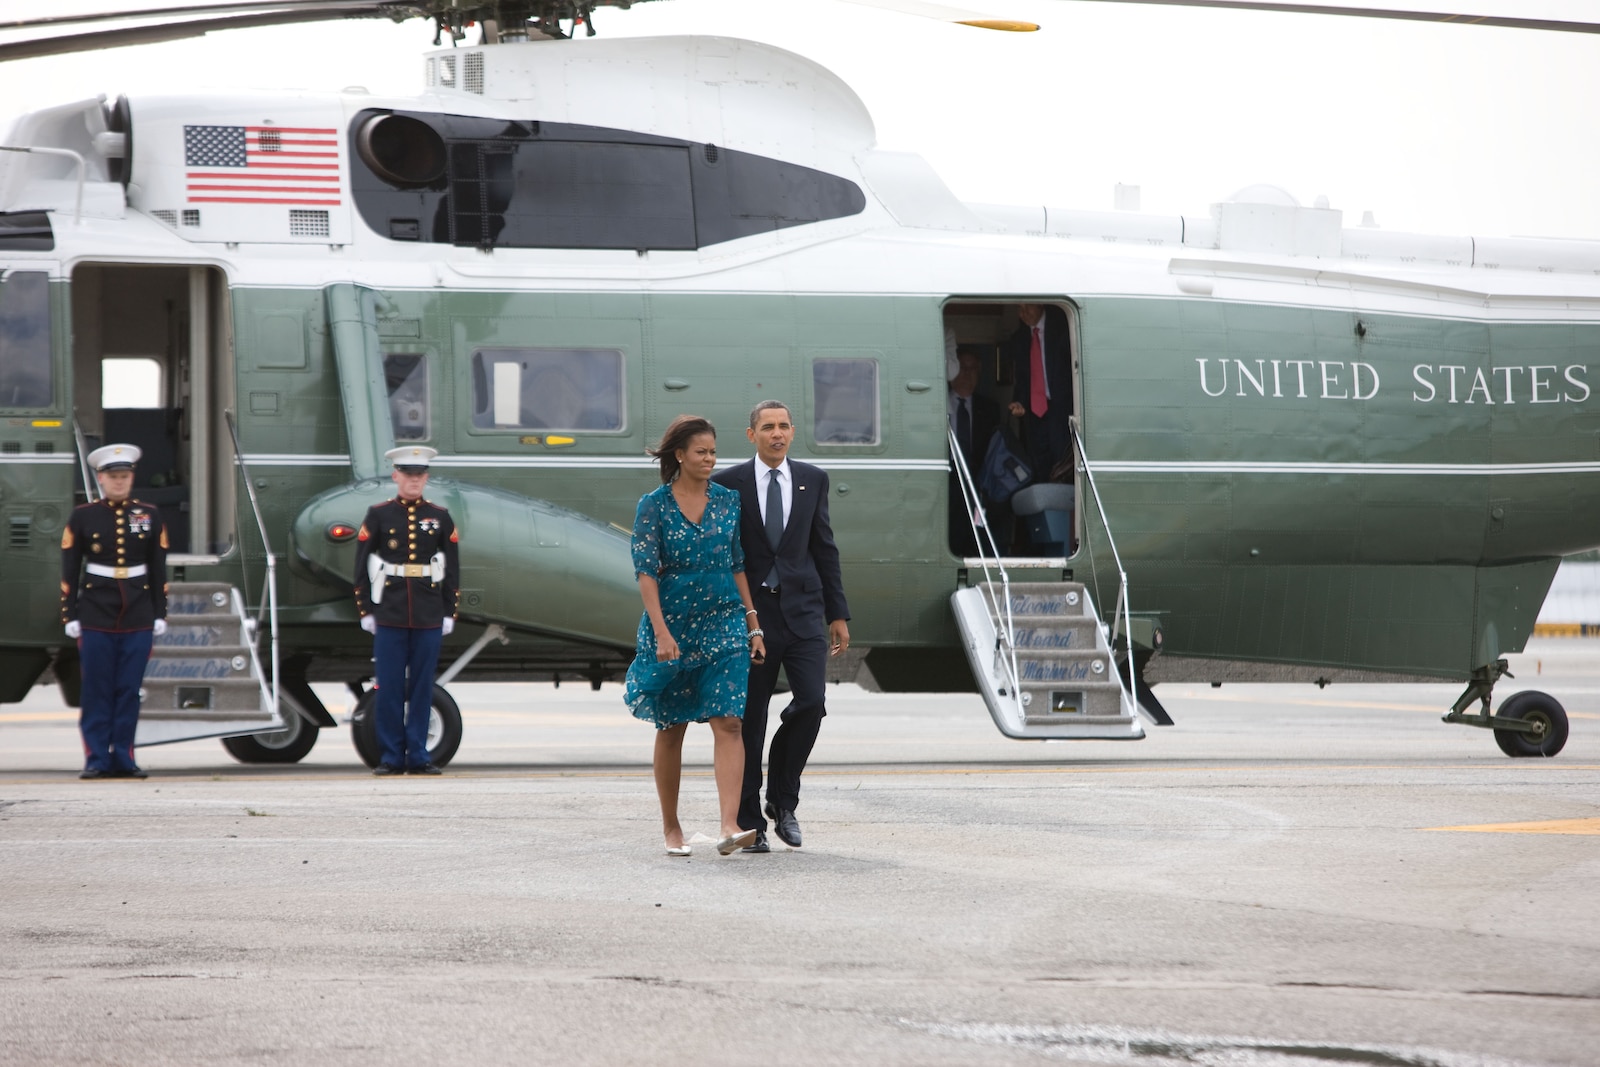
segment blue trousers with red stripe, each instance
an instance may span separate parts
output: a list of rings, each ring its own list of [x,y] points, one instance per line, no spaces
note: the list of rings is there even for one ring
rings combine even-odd
[[[380,750],[380,762],[398,770],[415,768],[431,762],[427,749],[427,735],[431,712],[432,689],[442,638],[442,627],[422,628],[391,627],[380,624],[374,637],[376,688],[375,724]]]
[[[106,772],[130,771],[136,767],[133,750],[140,707],[139,693],[153,643],[153,630],[116,632],[84,629],[79,639],[81,676],[82,680],[80,726],[85,752],[85,769]]]

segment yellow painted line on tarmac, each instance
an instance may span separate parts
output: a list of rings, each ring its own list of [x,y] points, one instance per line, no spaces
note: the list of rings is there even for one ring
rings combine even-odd
[[[1456,826],[1425,828],[1430,831],[1453,832],[1539,834],[1600,836],[1600,818],[1571,819],[1531,822]]]
[[[76,722],[79,716],[77,711],[56,711],[54,712],[34,712],[0,713],[0,725],[17,723],[38,722]]]

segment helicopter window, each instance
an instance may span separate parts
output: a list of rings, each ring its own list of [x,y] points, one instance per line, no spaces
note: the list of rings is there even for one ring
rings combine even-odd
[[[361,216],[375,232],[396,239],[479,247],[691,250],[773,230],[857,214],[865,208],[865,195],[853,181],[814,169],[727,148],[623,130],[567,124],[373,110],[356,116],[352,186]]]
[[[157,359],[142,357],[113,357],[102,359],[102,407],[117,409],[140,408],[163,408],[162,369]]]
[[[48,276],[45,272],[13,271],[0,278],[0,408],[39,408],[51,405],[53,398],[51,363],[52,342]]]
[[[489,348],[476,351],[473,357],[473,426],[480,429],[567,431],[615,431],[623,427],[623,354],[610,349]]]
[[[19,251],[52,251],[54,247],[53,231],[47,213],[38,211],[0,212],[0,249]]]
[[[813,408],[813,435],[817,445],[862,445],[879,443],[878,363],[872,359],[818,359],[813,362],[814,403]]]
[[[384,369],[395,441],[419,441],[430,437],[429,397],[426,355],[421,353],[385,353],[384,358]]]

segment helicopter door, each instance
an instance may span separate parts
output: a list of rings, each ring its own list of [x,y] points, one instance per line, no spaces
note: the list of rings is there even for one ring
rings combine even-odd
[[[72,274],[73,353],[72,375],[75,415],[88,450],[110,441],[135,444],[143,453],[135,475],[134,495],[159,507],[169,536],[172,565],[214,563],[232,547],[236,533],[231,439],[222,413],[232,407],[233,383],[225,281],[216,269],[205,267],[88,264],[77,267]]]
[[[1019,301],[952,301],[944,306],[946,412],[950,428],[964,443],[965,461],[983,496],[981,515],[1002,557],[1054,559],[1072,556],[1078,544],[1075,474],[1069,421],[1080,393],[1074,309],[1064,301],[1029,303]],[[980,555],[974,519],[968,516],[959,481],[953,469],[949,481],[949,550],[960,559]],[[983,485],[985,461],[1001,445],[1026,467],[1022,486],[1002,501],[995,494],[1006,489]],[[1031,330],[1025,316],[1041,327],[1043,344],[1038,357],[1046,369],[1044,396],[1024,395],[1019,377],[1031,378],[1032,367],[1017,368],[1031,356]],[[1025,471],[1012,464],[997,464],[1014,472],[1012,482]],[[983,554],[990,554],[988,537],[983,538]],[[1030,410],[1041,405],[1043,417]]]

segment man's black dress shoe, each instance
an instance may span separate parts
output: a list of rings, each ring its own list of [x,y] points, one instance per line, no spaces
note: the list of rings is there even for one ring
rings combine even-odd
[[[442,772],[438,766],[430,762],[420,765],[407,768],[407,773],[415,775],[440,775]]]
[[[802,834],[794,812],[788,809],[776,809],[769,801],[763,809],[767,817],[773,820],[773,829],[777,836],[787,845],[792,848],[800,848],[802,844]]]
[[[111,776],[108,771],[95,768],[88,768],[80,773],[79,778],[87,780],[106,778]]]
[[[770,853],[770,848],[765,831],[758,830],[756,839],[751,845],[744,847],[741,851],[745,853]]]
[[[142,780],[148,778],[148,773],[141,768],[136,767],[115,770],[110,773],[109,777],[138,779]]]
[[[389,776],[396,775],[401,773],[397,768],[385,763],[381,763],[374,767],[372,773],[376,776]]]

